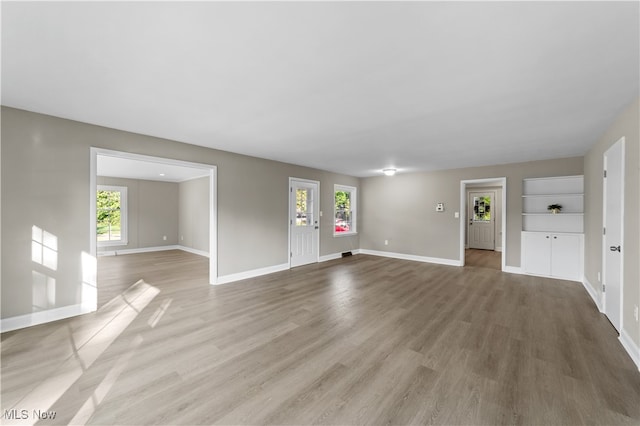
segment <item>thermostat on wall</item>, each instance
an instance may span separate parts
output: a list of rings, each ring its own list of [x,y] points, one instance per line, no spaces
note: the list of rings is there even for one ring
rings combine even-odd
[[[439,212],[443,212],[444,210],[444,204],[442,203],[437,203],[436,207],[436,211]]]

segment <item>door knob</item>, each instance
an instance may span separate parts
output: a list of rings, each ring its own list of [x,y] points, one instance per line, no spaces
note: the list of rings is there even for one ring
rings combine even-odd
[[[614,251],[621,252],[621,247],[619,246],[610,246],[610,251]]]

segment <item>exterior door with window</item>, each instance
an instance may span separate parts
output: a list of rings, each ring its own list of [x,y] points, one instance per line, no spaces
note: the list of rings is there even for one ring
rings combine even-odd
[[[294,267],[318,262],[319,258],[319,182],[290,178],[290,197],[289,201],[290,221],[290,267]]]
[[[620,139],[604,153],[604,165],[605,175],[603,185],[603,218],[605,231],[603,238],[603,283],[605,287],[605,313],[616,330],[620,332],[622,325],[621,308],[622,304],[623,260],[624,239],[623,224],[624,198],[624,139]]]
[[[469,208],[468,239],[469,248],[474,249],[478,249],[495,250],[495,224],[493,206],[495,196],[495,192],[469,192],[469,199],[468,204]]]

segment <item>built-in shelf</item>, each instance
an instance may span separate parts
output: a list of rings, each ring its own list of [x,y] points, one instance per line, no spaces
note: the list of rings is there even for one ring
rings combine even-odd
[[[522,231],[583,233],[584,197],[583,193],[584,185],[583,175],[578,176],[569,176],[523,179],[522,208]],[[562,211],[556,214],[550,213],[547,207],[552,204],[558,204],[562,205]]]
[[[584,224],[584,183],[583,176],[571,176],[523,179],[522,206],[521,264],[524,274],[536,275],[580,281],[583,277],[584,251],[584,237],[583,232]],[[560,204],[563,210],[554,214],[547,209],[550,204]]]

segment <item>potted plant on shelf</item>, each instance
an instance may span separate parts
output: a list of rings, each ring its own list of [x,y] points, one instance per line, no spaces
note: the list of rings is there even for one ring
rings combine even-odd
[[[551,211],[552,214],[556,214],[560,212],[562,210],[562,206],[559,204],[552,204],[548,206],[548,210]]]

